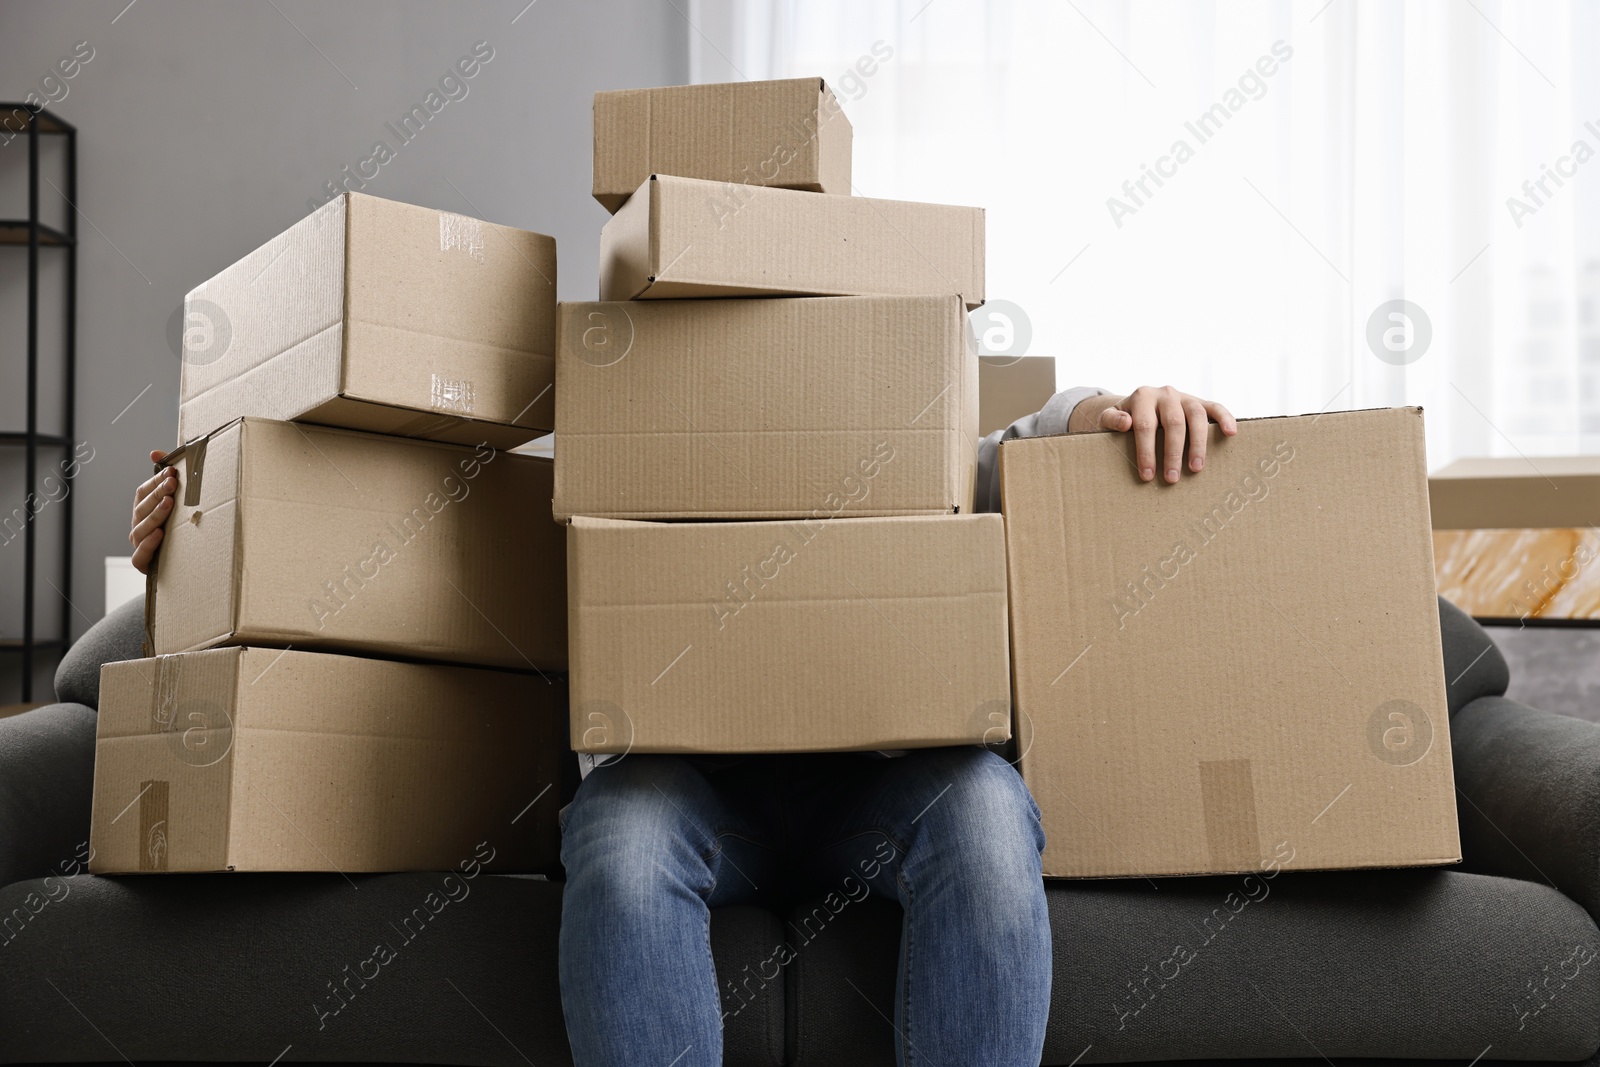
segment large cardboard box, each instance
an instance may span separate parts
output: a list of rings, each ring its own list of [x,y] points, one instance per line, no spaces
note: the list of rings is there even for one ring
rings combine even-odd
[[[948,296],[565,303],[559,309],[555,514],[641,519],[704,518],[754,519],[965,512],[971,508],[976,457],[977,368],[961,300]]]
[[[1039,412],[1056,392],[1056,362],[1054,357],[983,356],[979,355],[979,387],[980,403],[979,434],[984,435],[1006,428],[1018,419]]]
[[[998,515],[728,523],[644,523],[576,517],[568,530],[572,653],[572,743],[579,752],[783,752],[903,748],[1004,742],[1010,735],[1003,522]]]
[[[171,454],[164,463],[178,471],[178,491],[147,593],[147,653],[166,654],[232,644],[260,644],[534,670],[561,669],[566,663],[565,534],[549,515],[553,473],[550,461],[522,455],[267,420],[242,419]]]
[[[1440,594],[1481,620],[1600,622],[1600,507],[1600,456],[1460,459],[1430,477],[1435,561]]]
[[[557,865],[566,690],[560,678],[274,649],[231,648],[107,664],[103,669],[97,732],[91,840],[94,873],[234,871],[334,871],[342,873],[453,869],[487,842],[499,871],[549,870]]]
[[[971,309],[984,302],[985,250],[984,209],[802,192],[667,176],[651,176],[603,228],[601,240],[600,299],[607,300],[774,295],[956,295]]]
[[[346,192],[188,294],[186,300],[178,442],[193,440],[241,416],[290,419],[404,436],[510,448],[553,428],[553,371],[556,253],[554,238],[468,217]]]
[[[842,194],[850,193],[852,128],[827,84],[817,77],[796,79],[598,92],[594,98],[593,196],[614,213],[649,176],[657,174]]]
[[[1044,814],[1046,875],[1118,877],[1248,872],[1274,863],[1302,870],[1451,864],[1460,858],[1438,614],[1434,590],[1421,410],[1405,408],[1246,420],[1230,440],[1211,427],[1206,471],[1172,486],[1138,480],[1130,435],[1101,433],[1018,440],[1001,445],[1001,477],[1006,518],[1018,743],[1023,775]]]

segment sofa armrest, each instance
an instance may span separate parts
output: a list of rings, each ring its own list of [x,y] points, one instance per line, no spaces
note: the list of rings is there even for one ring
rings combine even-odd
[[[1549,884],[1577,902],[1600,922],[1600,724],[1535,709],[1503,697],[1490,696],[1477,699],[1452,717],[1450,728],[1464,869]]]
[[[100,667],[106,663],[141,658],[143,651],[145,597],[141,595],[115,609],[90,628],[63,656],[55,676],[57,700],[98,708]]]
[[[1484,628],[1467,614],[1441,596],[1438,600],[1448,706],[1451,717],[1481,696],[1504,696],[1509,686],[1509,668],[1503,655]]]
[[[25,878],[81,873],[87,863],[97,717],[93,709],[77,704],[54,704],[0,719],[0,887]]]

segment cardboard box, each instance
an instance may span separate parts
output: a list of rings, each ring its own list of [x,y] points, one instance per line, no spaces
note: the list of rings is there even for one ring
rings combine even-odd
[[[614,214],[649,176],[657,174],[842,194],[850,193],[852,128],[829,87],[819,78],[796,79],[598,92],[594,100],[593,197]]]
[[[1138,481],[1129,434],[1087,434],[1009,441],[1000,447],[1006,520],[1018,743],[1023,774],[1045,816],[1045,874],[1058,877],[1137,877],[1258,871],[1271,863],[1303,870],[1451,864],[1460,858],[1443,667],[1432,565],[1421,409],[1404,408],[1243,421],[1231,440],[1212,427],[1205,472],[1174,485]]]
[[[609,300],[776,295],[956,295],[971,309],[983,304],[985,271],[984,209],[801,192],[669,176],[651,176],[603,228],[601,240],[600,299]]]
[[[1593,621],[1600,617],[1600,548],[1600,456],[1464,459],[1450,465],[1430,477],[1436,570],[1440,594],[1477,618],[1488,620]]]
[[[979,356],[979,360],[980,436],[1004,429],[1018,419],[1039,412],[1056,392],[1055,357]]]
[[[107,664],[102,670],[91,834],[92,872],[333,871],[344,873],[451,869],[475,856],[480,841],[492,848],[495,871],[549,870],[557,866],[560,762],[564,755],[565,686],[533,675],[273,649],[232,648]]]
[[[241,416],[290,419],[403,436],[510,448],[553,428],[553,371],[556,252],[554,238],[458,215],[348,192],[326,204],[276,238],[187,294],[178,441],[191,441]]]
[[[1508,458],[1477,458],[1457,460],[1429,477],[1433,529],[1579,528],[1600,526],[1600,456],[1574,456],[1570,457]]]
[[[732,523],[642,523],[576,517],[569,529],[573,747],[580,752],[787,752],[903,748],[1004,742],[1010,735],[1003,524],[998,515]]]
[[[147,653],[166,654],[232,644],[261,644],[532,670],[565,667],[565,534],[549,515],[553,470],[549,461],[509,453],[258,419],[242,419],[174,453],[165,462],[178,471],[179,485],[146,599]]]
[[[565,303],[559,309],[555,515],[563,520],[577,514],[619,518],[783,518],[952,513],[970,511],[976,463],[977,369],[961,301],[953,296]]]

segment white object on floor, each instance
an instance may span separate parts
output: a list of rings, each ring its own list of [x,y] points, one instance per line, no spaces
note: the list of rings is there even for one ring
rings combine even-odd
[[[105,558],[105,610],[107,614],[128,601],[144,593],[146,577],[134,568],[131,557],[109,556]]]

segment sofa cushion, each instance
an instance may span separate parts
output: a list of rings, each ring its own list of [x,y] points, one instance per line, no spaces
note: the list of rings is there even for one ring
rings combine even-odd
[[[480,874],[473,880],[436,872],[346,877],[308,874],[91,876],[19,882],[0,890],[0,1062],[217,1060],[360,1061],[549,1067],[572,1062],[562,1020],[555,958],[562,886],[531,877]],[[777,916],[760,908],[718,908],[711,924],[718,973],[731,976],[766,959],[783,937]],[[778,1065],[784,1052],[782,977],[775,988],[727,1019],[725,1039],[726,1064]]]
[[[1548,886],[1452,870],[1285,873],[1271,880],[1242,876],[1136,881],[1051,882],[1047,885],[1054,949],[1054,981],[1044,1065],[1184,1059],[1385,1057],[1407,1059],[1582,1061],[1600,1048],[1600,933],[1583,909]],[[789,976],[794,1067],[890,1064],[900,908],[873,898],[841,911],[816,938],[796,949]]]
[[[97,716],[93,709],[79,704],[54,704],[0,719],[0,886],[25,878],[78,873],[87,860]]]
[[[98,708],[100,668],[104,663],[141,658],[143,647],[145,598],[141,595],[115,609],[93,625],[63,656],[55,676],[57,700],[82,704],[92,708]]]

